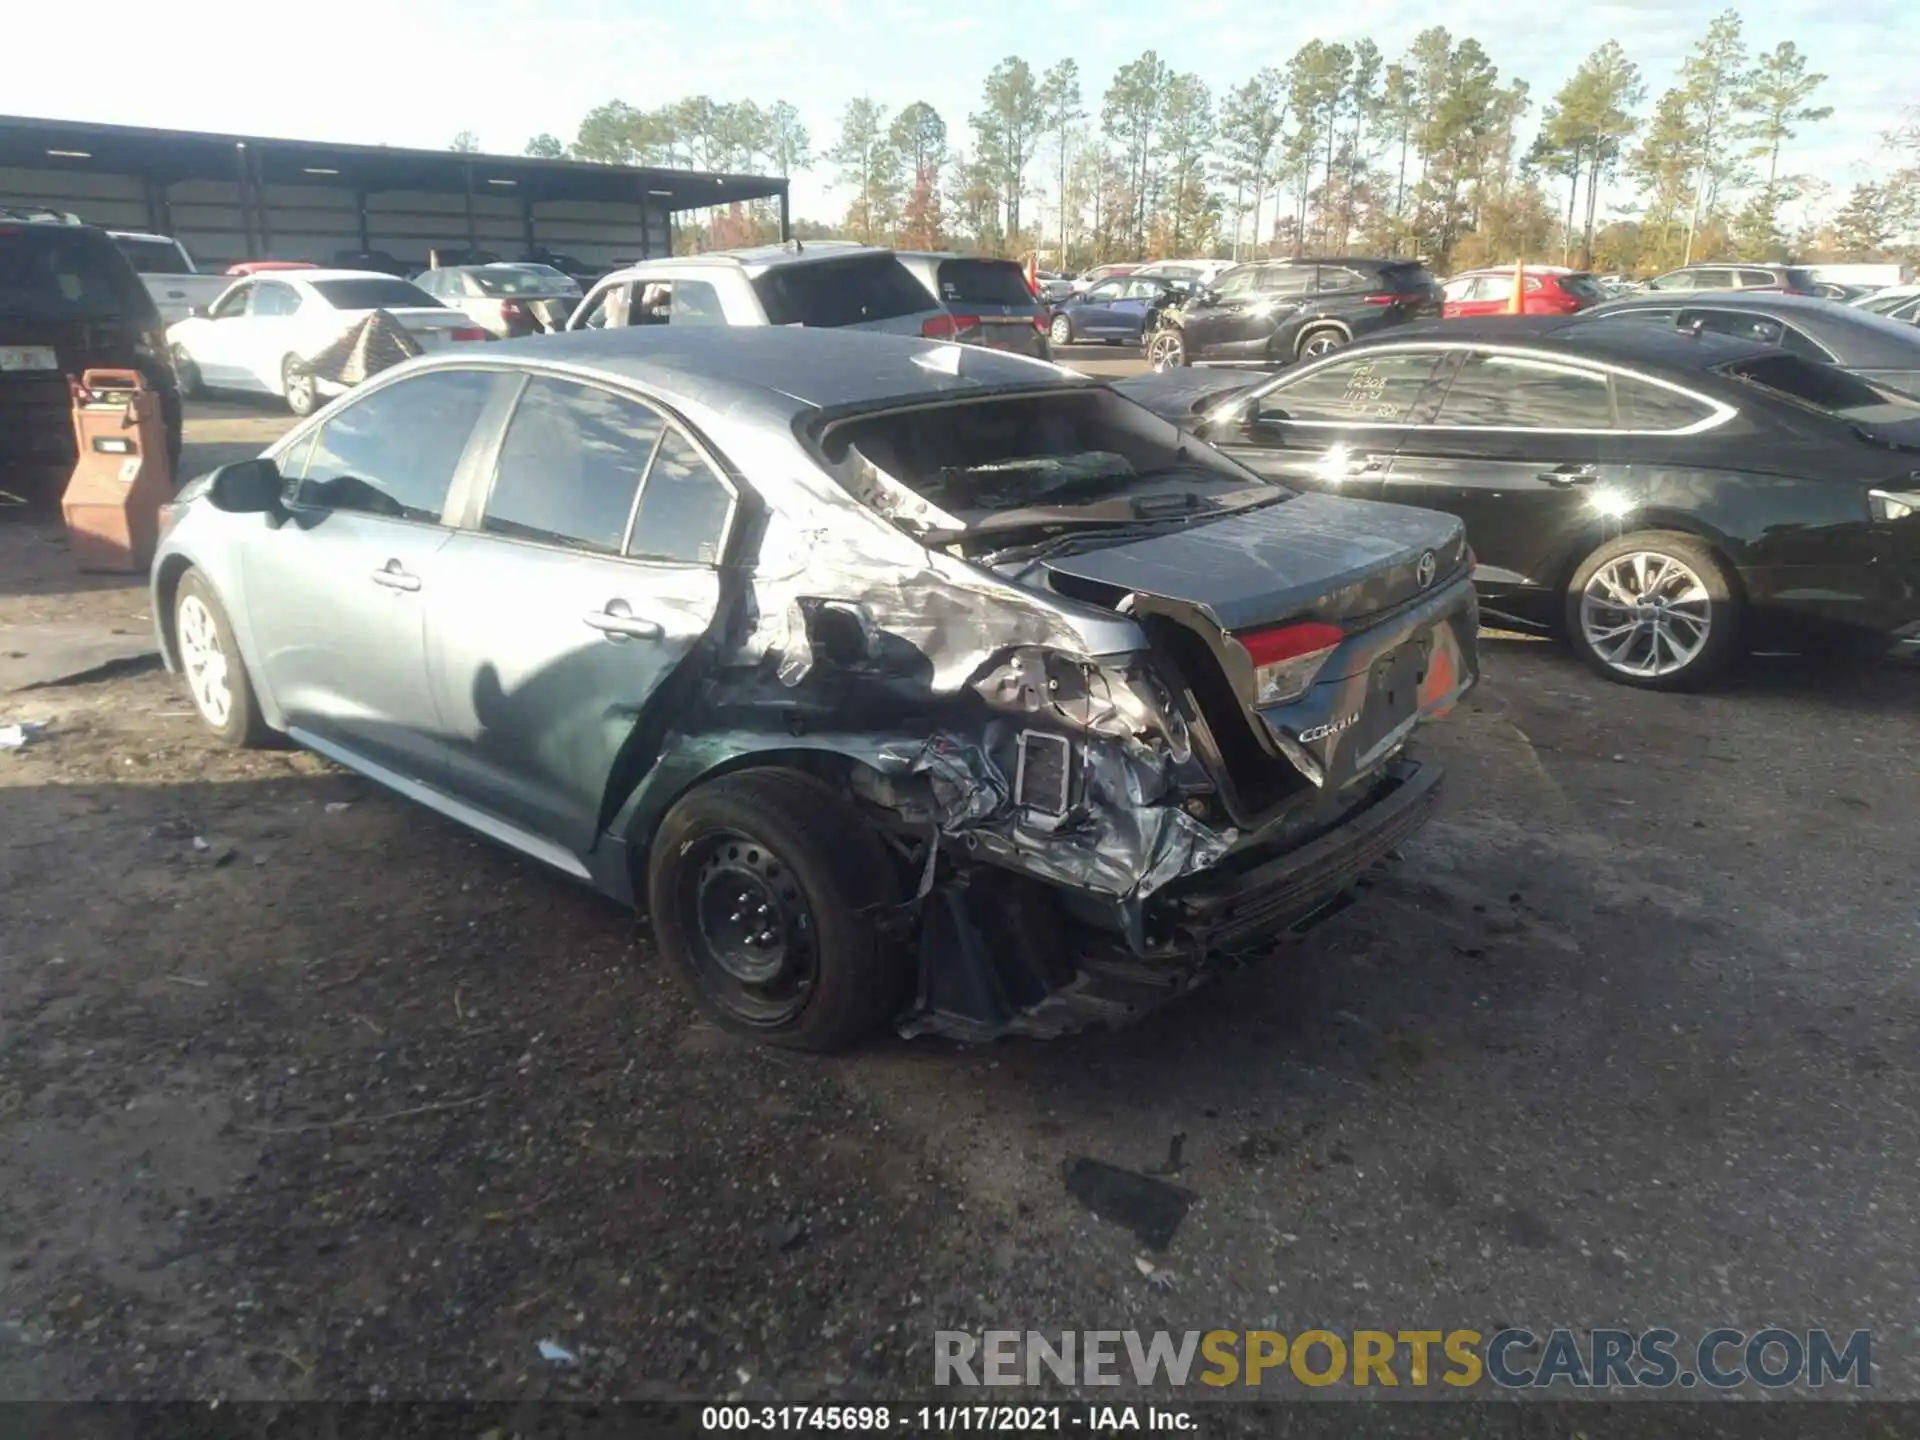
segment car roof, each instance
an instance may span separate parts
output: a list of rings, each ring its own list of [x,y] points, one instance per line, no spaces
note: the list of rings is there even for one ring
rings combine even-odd
[[[814,409],[865,408],[984,390],[1088,388],[1096,382],[1054,365],[1015,354],[900,335],[843,329],[788,326],[632,326],[598,330],[567,331],[478,347],[481,359],[536,365],[543,361],[630,382],[667,401],[729,410],[746,404],[795,416]],[[432,364],[459,362],[459,351],[437,355]]]
[[[1778,271],[1793,269],[1804,269],[1808,267],[1781,262],[1753,262],[1741,260],[1712,261],[1692,262],[1661,273],[1672,274],[1702,270],[1751,269]]]
[[[410,280],[381,271],[355,269],[316,268],[288,271],[265,272],[263,276],[235,277],[242,279],[266,278],[283,279],[288,283],[308,283],[341,280],[358,280],[365,279],[398,280],[403,283],[412,284]]]
[[[1827,316],[1846,313],[1851,307],[1824,297],[1786,294],[1777,292],[1730,291],[1648,292],[1608,301],[1594,308],[1596,312],[1604,308],[1610,312],[1676,306],[1687,308],[1703,305],[1745,310],[1795,312]]]
[[[1756,357],[1786,354],[1780,347],[1712,332],[1696,334],[1638,320],[1549,316],[1498,316],[1413,323],[1356,343],[1349,349],[1374,348],[1380,345],[1445,342],[1518,346],[1541,351],[1560,351],[1573,358],[1662,365],[1672,369],[1705,370]]]
[[[180,244],[175,238],[154,233],[119,230],[109,230],[107,233],[114,238],[141,241],[148,241],[171,245]]]
[[[651,257],[623,267],[602,277],[603,281],[631,275],[642,275],[666,266],[726,269],[763,273],[774,268],[818,262],[858,254],[890,256],[895,252],[887,248],[837,242],[796,243],[792,246],[777,244],[707,252],[692,255]]]
[[[1256,265],[1303,265],[1307,264],[1336,265],[1417,266],[1422,262],[1406,258],[1354,255],[1347,256],[1331,255],[1317,256],[1309,255],[1294,257],[1281,257],[1244,262]]]

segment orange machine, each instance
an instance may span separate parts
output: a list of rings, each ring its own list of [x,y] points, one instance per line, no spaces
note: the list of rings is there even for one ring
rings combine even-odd
[[[89,369],[70,387],[79,460],[63,495],[63,513],[73,555],[80,570],[135,574],[147,568],[157,543],[159,509],[174,493],[160,397],[135,370]]]

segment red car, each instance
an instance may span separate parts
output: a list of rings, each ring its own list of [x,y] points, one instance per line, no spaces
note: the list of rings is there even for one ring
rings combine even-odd
[[[1532,315],[1569,315],[1608,298],[1589,273],[1550,267],[1525,269],[1524,313]],[[1454,277],[1443,286],[1443,319],[1508,314],[1513,291],[1514,270],[1510,267],[1469,272]]]
[[[224,273],[229,276],[239,277],[276,271],[319,268],[312,262],[294,261],[269,261],[240,262],[229,266]]]

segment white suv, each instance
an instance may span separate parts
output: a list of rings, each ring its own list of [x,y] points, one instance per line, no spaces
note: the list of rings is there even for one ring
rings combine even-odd
[[[567,322],[568,330],[647,324],[726,326],[798,325],[812,327],[868,329],[917,336],[945,322],[944,310],[888,249],[840,244],[803,245],[795,243],[644,261],[611,273],[597,282]]]

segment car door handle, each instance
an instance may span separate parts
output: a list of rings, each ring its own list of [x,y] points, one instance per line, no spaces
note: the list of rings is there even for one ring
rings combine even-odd
[[[624,601],[610,601],[603,610],[590,612],[583,617],[584,622],[611,640],[640,639],[659,639],[665,632],[659,623],[633,614]]]
[[[1598,478],[1597,473],[1592,466],[1568,464],[1540,472],[1536,478],[1548,484],[1564,487],[1594,483]]]
[[[420,578],[399,568],[399,562],[393,560],[387,567],[373,571],[370,577],[375,583],[391,589],[410,592],[417,591],[421,588]]]

